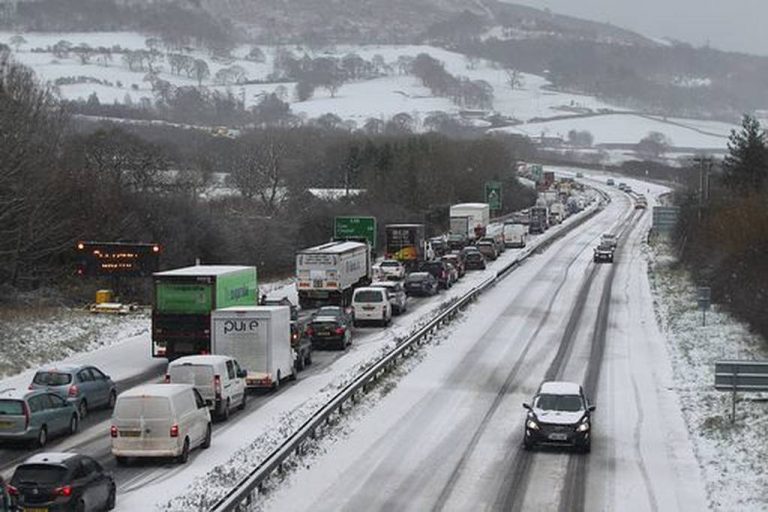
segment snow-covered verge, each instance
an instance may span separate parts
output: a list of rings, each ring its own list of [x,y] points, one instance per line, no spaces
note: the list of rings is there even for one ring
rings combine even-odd
[[[654,296],[654,304],[659,322],[665,332],[673,368],[675,384],[685,418],[705,480],[706,489],[711,508],[717,511],[763,511],[768,509],[768,471],[765,464],[768,453],[768,402],[755,393],[741,394],[737,407],[736,421],[733,425],[730,420],[731,394],[714,390],[714,361],[721,359],[768,359],[765,340],[750,333],[749,328],[715,306],[706,315],[706,326],[702,326],[702,315],[696,305],[696,286],[687,272],[676,264],[669,246],[663,243],[653,243],[649,248],[649,278]]]
[[[32,309],[4,309],[0,311],[0,378],[11,376],[38,365],[71,357],[77,354],[91,352],[149,332],[149,317],[147,313],[138,313],[127,316],[95,315],[83,310],[64,308],[34,308]]]

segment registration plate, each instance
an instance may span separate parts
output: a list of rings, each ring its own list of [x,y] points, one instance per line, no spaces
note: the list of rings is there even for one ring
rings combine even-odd
[[[362,309],[366,311],[370,311],[376,309],[372,306],[364,306]]]
[[[12,422],[4,421],[0,421],[0,428],[5,428],[3,429],[10,428],[15,424]]]
[[[548,436],[550,440],[555,441],[567,441],[568,437],[568,435],[564,433],[552,433]]]
[[[21,510],[24,512],[48,512],[49,509],[47,508],[29,508],[25,507]]]
[[[330,336],[331,333],[327,331],[319,331],[315,334],[317,334],[317,336],[324,337]]]
[[[119,431],[121,437],[140,437],[141,433],[140,431]]]

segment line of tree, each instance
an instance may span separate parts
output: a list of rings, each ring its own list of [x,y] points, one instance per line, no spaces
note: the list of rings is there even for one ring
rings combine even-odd
[[[376,215],[381,223],[430,219],[447,220],[447,206],[453,202],[482,200],[483,182],[495,178],[505,182],[505,208],[525,207],[534,200],[533,192],[518,184],[512,172],[516,158],[525,157],[530,148],[524,140],[491,137],[472,140],[455,140],[436,135],[371,136],[364,133],[313,126],[245,130],[239,138],[216,137],[197,131],[165,126],[86,124],[68,118],[67,109],[45,88],[36,83],[30,70],[5,58],[0,63],[0,205],[0,298],[13,297],[17,290],[32,290],[44,287],[67,289],[77,282],[71,274],[74,243],[79,239],[163,242],[163,264],[165,268],[191,264],[197,258],[206,263],[258,264],[263,275],[291,273],[295,249],[328,240],[334,215],[356,213]],[[307,191],[313,187],[363,189],[367,192],[339,202],[319,200]],[[431,228],[439,230],[447,227],[436,221]]]
[[[743,119],[741,128],[732,132],[729,143],[729,152],[719,167],[715,165],[707,187],[707,180],[699,180],[700,175],[706,176],[709,167],[706,162],[691,169],[693,185],[688,195],[681,200],[682,216],[677,239],[681,249],[682,261],[693,274],[700,285],[712,287],[713,301],[747,322],[763,336],[768,337],[768,265],[765,256],[768,252],[768,150],[765,131],[754,117],[746,115]]]
[[[493,88],[486,80],[473,80],[463,77],[455,77],[446,70],[443,63],[425,53],[420,53],[411,63],[409,71],[421,80],[424,86],[428,88],[437,96],[448,97],[457,104],[463,107],[489,110],[493,108]]]

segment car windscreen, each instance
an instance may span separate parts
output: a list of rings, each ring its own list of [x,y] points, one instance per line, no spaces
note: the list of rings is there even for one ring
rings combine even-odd
[[[172,366],[171,365],[169,374],[171,378],[171,383],[183,383],[198,386],[208,386],[212,385],[214,371],[212,366],[207,365],[181,364]]]
[[[23,415],[24,413],[23,402],[20,400],[0,399],[0,416],[7,415],[5,416]]]
[[[66,468],[61,466],[38,464],[26,464],[18,467],[15,472],[11,481],[13,485],[35,484],[41,486],[57,485],[63,483],[67,472]]]
[[[120,418],[130,419],[143,417],[147,419],[167,419],[171,417],[171,413],[169,399],[158,397],[124,397],[119,399],[115,411],[115,417]]]
[[[384,261],[379,265],[382,267],[393,267],[398,268],[400,267],[400,263],[396,261]]]
[[[543,394],[538,396],[535,403],[535,407],[542,410],[554,411],[575,412],[582,410],[582,399],[577,395],[565,395]]]
[[[67,373],[57,372],[41,371],[36,373],[33,379],[33,384],[48,386],[61,386],[70,384],[72,380],[72,376]]]
[[[420,282],[426,279],[427,277],[425,274],[421,273],[422,274],[416,273],[412,273],[412,274],[407,275],[406,282]]]
[[[354,302],[367,303],[378,303],[384,301],[384,291],[367,290],[363,290],[356,293],[354,297]]]

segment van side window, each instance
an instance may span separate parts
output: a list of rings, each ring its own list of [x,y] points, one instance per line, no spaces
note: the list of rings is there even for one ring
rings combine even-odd
[[[233,361],[231,360],[227,360],[226,363],[227,370],[228,376],[230,380],[236,378]]]

